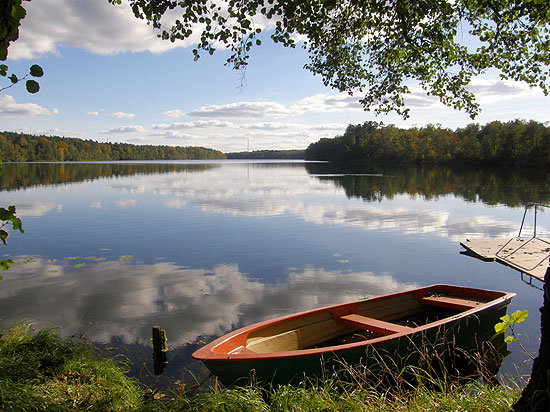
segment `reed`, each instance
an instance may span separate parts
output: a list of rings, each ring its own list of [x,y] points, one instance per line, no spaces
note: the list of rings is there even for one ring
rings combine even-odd
[[[358,410],[398,412],[442,411],[497,412],[509,411],[521,391],[517,386],[472,379],[457,381],[448,376],[439,379],[428,369],[413,369],[393,371],[390,364],[386,373],[394,373],[393,380],[399,384],[392,389],[373,386],[373,382],[362,377],[367,376],[363,370],[343,364],[341,369],[355,378],[343,380],[337,375],[328,375],[324,380],[315,382],[304,380],[299,386],[283,386],[268,388],[255,385],[239,388],[220,389],[216,384],[196,395],[175,390],[162,396],[150,396],[152,392],[124,374],[125,364],[97,356],[93,348],[81,341],[60,338],[53,329],[33,331],[29,324],[18,324],[0,334],[0,410],[24,412],[29,411],[133,411],[137,412],[244,411],[339,411]]]

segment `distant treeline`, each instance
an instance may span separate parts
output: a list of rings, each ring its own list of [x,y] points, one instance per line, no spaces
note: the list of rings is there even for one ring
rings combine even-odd
[[[304,159],[304,150],[259,150],[255,151],[251,151],[226,153],[227,159]]]
[[[201,147],[180,147],[145,145],[136,145],[124,143],[102,143],[90,140],[52,136],[40,136],[11,132],[0,132],[0,160],[8,162],[51,161],[109,161],[132,160],[184,160],[207,159],[226,159],[222,152]]]
[[[305,153],[305,160],[351,161],[358,160],[384,161],[423,164],[447,164],[456,163],[495,166],[548,166],[550,162],[550,128],[541,123],[534,121],[515,120],[505,123],[494,121],[483,126],[472,124],[454,131],[438,126],[431,125],[421,128],[402,129],[393,125],[385,126],[381,123],[366,122],[362,125],[349,125],[343,135],[330,139],[324,138],[315,143],[310,144]]]

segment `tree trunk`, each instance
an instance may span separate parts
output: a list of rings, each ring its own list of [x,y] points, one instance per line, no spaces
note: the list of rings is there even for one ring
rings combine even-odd
[[[541,336],[539,353],[533,364],[531,376],[529,383],[523,390],[520,399],[512,406],[515,412],[550,412],[550,312],[550,267],[546,270],[544,285],[544,296],[543,305],[540,310],[541,314]]]

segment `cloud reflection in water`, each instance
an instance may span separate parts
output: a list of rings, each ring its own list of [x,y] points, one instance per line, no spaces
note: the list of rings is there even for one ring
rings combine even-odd
[[[517,230],[518,222],[501,221],[488,216],[461,217],[445,208],[445,202],[431,202],[427,203],[410,201],[409,195],[396,195],[386,203],[354,201],[342,202],[338,200],[344,194],[344,190],[335,186],[332,182],[313,178],[302,169],[294,167],[277,169],[277,173],[270,173],[270,167],[258,165],[226,165],[225,167],[192,174],[176,174],[172,176],[140,176],[112,185],[111,189],[128,193],[153,193],[167,198],[163,203],[165,207],[181,209],[185,206],[197,208],[206,213],[251,217],[272,217],[286,214],[317,225],[336,225],[356,228],[368,231],[397,231],[407,234],[417,234],[432,233],[458,242],[469,236],[488,237],[511,237]]]
[[[14,266],[4,278],[0,292],[0,309],[3,326],[22,318],[60,326],[64,334],[71,334],[82,330],[94,342],[107,343],[118,337],[128,344],[148,345],[151,326],[159,324],[167,331],[171,346],[181,346],[202,336],[209,337],[219,336],[237,327],[273,317],[314,308],[411,288],[416,285],[398,282],[388,274],[377,275],[369,272],[329,271],[311,267],[289,270],[288,277],[284,283],[268,284],[249,278],[234,264],[217,265],[211,269],[186,268],[166,261],[149,265],[116,261],[94,262],[77,269],[64,262],[54,262],[36,258],[26,263]]]

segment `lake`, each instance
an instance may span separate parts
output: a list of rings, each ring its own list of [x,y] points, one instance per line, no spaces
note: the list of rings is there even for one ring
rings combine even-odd
[[[38,325],[56,325],[62,335],[83,335],[104,354],[131,361],[131,374],[152,385],[180,379],[190,381],[188,371],[200,377],[207,373],[198,361],[191,360],[191,353],[203,343],[241,326],[280,315],[435,283],[444,283],[517,292],[508,312],[529,309],[528,320],[516,328],[524,345],[533,353],[538,352],[542,281],[523,279],[519,272],[496,263],[487,263],[461,254],[460,240],[476,237],[511,237],[517,234],[527,202],[547,202],[550,198],[550,176],[533,170],[457,170],[442,168],[360,166],[340,167],[325,163],[221,161],[213,162],[183,161],[179,162],[129,162],[4,164],[0,176],[1,206],[16,205],[25,233],[11,233],[7,246],[2,246],[3,255],[16,261],[0,282],[0,326],[4,327],[24,318]],[[151,326],[160,325],[168,333],[169,362],[162,377],[152,376]],[[516,375],[526,357],[514,342],[500,372]],[[549,226],[548,212],[538,215],[537,235],[548,237]],[[532,212],[527,218],[528,230],[532,230]]]

